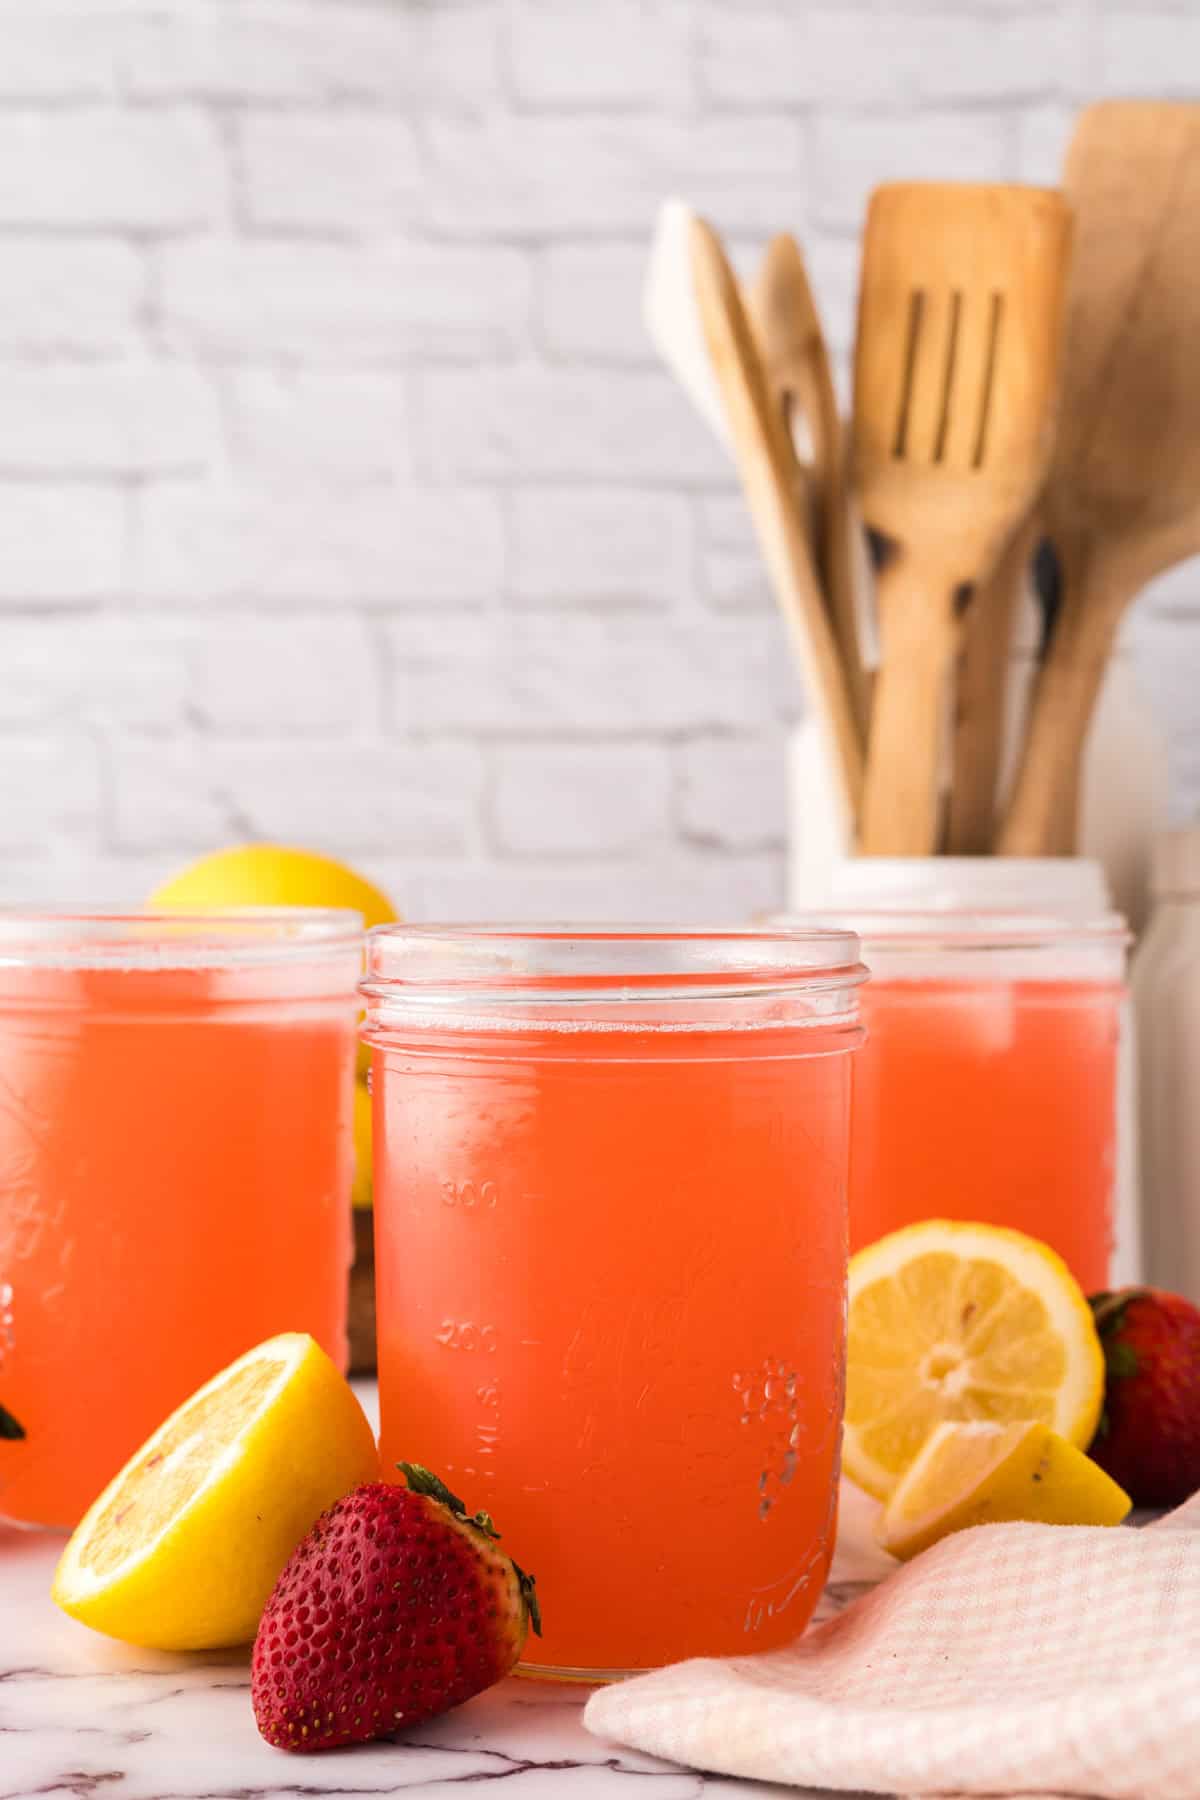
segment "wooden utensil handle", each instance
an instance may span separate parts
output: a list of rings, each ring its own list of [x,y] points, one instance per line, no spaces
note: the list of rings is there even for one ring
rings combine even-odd
[[[1071,550],[1059,542],[1057,546],[1062,574],[1062,594],[1054,634],[1034,686],[1026,738],[996,849],[1000,854],[1029,856],[1067,854],[1073,846],[1083,750],[1094,707],[1099,696],[1118,627],[1131,588],[1115,560],[1102,566],[1086,546]]]
[[[823,445],[823,481],[820,496],[822,557],[834,630],[841,655],[856,721],[865,741],[869,728],[872,684],[864,662],[859,635],[856,561],[854,539],[857,527],[851,504],[848,462],[835,395],[831,386],[818,403],[824,418],[820,428]]]
[[[840,794],[851,829],[857,820],[863,775],[862,745],[806,533],[797,515],[789,475],[790,452],[781,416],[774,410],[738,285],[718,238],[704,220],[694,219],[689,235],[693,280],[705,338],[722,397],[742,484],[778,600],[795,645],[840,785]]]
[[[1019,856],[1067,855],[1074,835],[1073,807],[1077,804],[1080,759],[1087,729],[1105,674],[1105,656],[1076,662],[1060,657],[1047,662],[1037,677],[1029,731],[1013,789],[1012,797],[995,845],[999,854]]]
[[[812,507],[816,560],[829,617],[843,669],[860,741],[865,743],[869,719],[869,683],[859,644],[853,538],[854,524],[849,505],[849,475],[842,424],[828,358],[801,254],[794,240],[784,232],[771,241],[756,279],[745,290],[746,311],[759,345],[772,398],[787,426],[788,449],[794,453],[793,426],[797,415],[804,421],[812,453],[797,459]]]
[[[997,789],[1004,745],[1009,668],[1015,624],[1037,531],[1035,526],[1025,525],[1013,537],[992,574],[976,594],[968,611],[956,670],[953,718],[952,782],[947,820],[946,847],[949,854],[982,854],[990,851],[996,823]]]
[[[864,793],[860,853],[877,855],[930,856],[937,848],[940,820],[939,773],[946,687],[958,640],[951,596],[935,594],[919,569],[906,562],[880,575],[879,596],[884,658],[876,678]]]
[[[871,689],[859,639],[854,542],[855,522],[850,502],[849,472],[844,431],[827,360],[823,357],[797,363],[793,376],[794,390],[814,443],[814,490],[817,503],[820,560],[834,633],[841,656],[855,718],[864,742],[869,728]]]
[[[864,775],[864,760],[845,677],[825,611],[807,540],[775,459],[760,460],[751,449],[739,443],[739,467],[743,488],[779,607],[790,636],[838,783],[849,831],[852,836],[858,819]]]

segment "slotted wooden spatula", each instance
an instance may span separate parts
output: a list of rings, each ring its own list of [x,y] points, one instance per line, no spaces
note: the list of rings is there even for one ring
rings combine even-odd
[[[936,850],[939,831],[938,769],[946,686],[969,602],[1034,498],[1044,474],[1051,436],[1062,309],[1071,236],[1069,207],[1055,191],[1007,185],[910,183],[877,189],[869,208],[860,288],[851,462],[863,516],[875,544],[882,661],[875,685],[860,848],[870,854],[925,855]]]
[[[809,454],[800,453],[813,509],[819,569],[858,727],[865,740],[869,710],[869,685],[860,650],[855,591],[854,525],[850,509],[844,433],[825,338],[800,246],[789,233],[779,233],[769,242],[756,276],[746,291],[746,306],[761,350],[769,389],[779,397],[789,437],[807,439]]]
[[[696,299],[743,487],[775,593],[799,656],[810,701],[819,720],[840,787],[840,797],[851,829],[857,817],[863,775],[863,753],[846,682],[811,551],[809,534],[797,511],[792,480],[794,465],[782,415],[772,402],[758,350],[735,277],[718,238],[704,220],[693,219],[690,231],[690,256]]]
[[[1078,218],[1064,349],[1062,403],[1056,447],[1040,511],[1057,559],[1060,603],[1037,681],[1026,740],[997,847],[1008,854],[1065,854],[1074,848],[1075,800],[1087,730],[1122,614],[1151,578],[1200,549],[1200,104],[1112,100],[1083,112],[1067,155],[1064,185]]]

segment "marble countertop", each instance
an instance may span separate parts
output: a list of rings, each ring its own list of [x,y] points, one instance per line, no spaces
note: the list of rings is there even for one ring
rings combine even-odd
[[[117,1645],[68,1620],[50,1602],[48,1589],[62,1539],[0,1527],[0,1800],[265,1800],[304,1800],[317,1796],[441,1796],[502,1781],[504,1800],[615,1800],[624,1795],[648,1800],[795,1799],[797,1790],[690,1772],[597,1739],[583,1729],[580,1716],[587,1691],[515,1678],[394,1742],[303,1758],[276,1751],[259,1738],[250,1705],[248,1655],[177,1657]],[[836,1610],[873,1572],[856,1530],[851,1506],[822,1612]]]

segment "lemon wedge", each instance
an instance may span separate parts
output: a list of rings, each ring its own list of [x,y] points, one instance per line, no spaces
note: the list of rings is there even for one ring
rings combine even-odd
[[[877,1536],[885,1549],[905,1561],[949,1534],[976,1525],[1020,1520],[1059,1525],[1111,1526],[1119,1524],[1131,1511],[1131,1498],[1083,1452],[1042,1423],[994,1424],[946,1422],[935,1428],[918,1457],[894,1491],[880,1519]]]
[[[886,1500],[942,1422],[1042,1423],[1081,1449],[1091,1444],[1103,1404],[1104,1360],[1087,1301],[1065,1263],[1045,1245],[1021,1233],[990,1225],[931,1220],[898,1231],[861,1250],[851,1260],[849,1275],[847,1390],[843,1467],[855,1484]]]
[[[249,1642],[282,1566],[321,1512],[356,1486],[378,1476],[378,1459],[371,1427],[347,1382],[314,1339],[304,1334],[284,1334],[259,1345],[216,1376],[166,1420],[91,1506],[66,1546],[53,1580],[52,1597],[63,1610],[86,1625],[126,1642],[167,1650],[215,1649]]]

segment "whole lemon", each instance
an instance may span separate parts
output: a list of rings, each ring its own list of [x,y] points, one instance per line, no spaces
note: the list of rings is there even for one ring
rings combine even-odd
[[[352,1202],[355,1209],[369,1209],[373,1202],[372,1127],[372,1103],[365,1079],[359,1079],[355,1084],[353,1119],[354,1163],[354,1175],[352,1191]]]
[[[387,896],[354,870],[333,858],[303,849],[269,844],[253,844],[226,849],[203,857],[164,883],[150,896],[149,905],[177,910],[229,907],[290,905],[352,909],[362,915],[367,927],[396,920],[398,914]]]
[[[181,911],[246,906],[300,906],[346,908],[362,914],[366,928],[396,920],[399,915],[386,895],[352,868],[330,857],[299,848],[269,844],[254,844],[229,848],[203,857],[157,888],[148,901],[149,906]],[[362,1075],[369,1065],[369,1052],[359,1045],[357,1067]]]

